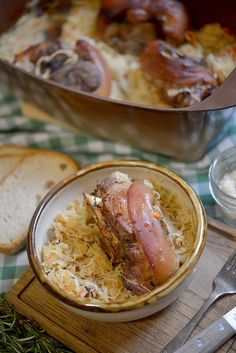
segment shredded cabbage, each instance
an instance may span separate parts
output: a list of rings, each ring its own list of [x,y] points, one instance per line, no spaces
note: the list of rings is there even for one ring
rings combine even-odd
[[[50,280],[57,286],[75,299],[85,302],[112,302],[112,303],[124,301],[135,295],[125,288],[122,280],[123,266],[122,264],[113,265],[100,245],[99,234],[99,230],[89,209],[82,199],[78,199],[70,205],[67,209],[57,216],[50,230],[49,241],[43,248],[42,255],[42,264],[45,272]],[[193,244],[192,224],[194,224],[191,213],[186,210],[186,207],[182,207],[177,197],[162,187],[155,187],[156,195],[154,210],[160,213],[161,217],[167,228],[170,240],[176,252],[180,266],[185,261],[188,254],[188,250],[192,248]]]
[[[124,287],[122,279],[122,264],[113,266],[100,245],[99,236],[99,231],[86,205],[79,199],[70,205],[67,210],[57,216],[50,230],[50,241],[43,248],[42,257],[43,261],[42,265],[50,280],[67,293],[76,298],[82,298],[91,299],[94,301],[113,302],[127,299],[134,295]]]

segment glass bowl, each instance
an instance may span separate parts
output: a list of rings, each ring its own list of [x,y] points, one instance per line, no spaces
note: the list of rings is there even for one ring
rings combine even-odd
[[[228,149],[223,152],[212,161],[209,171],[209,186],[212,196],[216,202],[223,216],[225,216],[223,220],[227,223],[235,227],[236,227],[236,146]]]

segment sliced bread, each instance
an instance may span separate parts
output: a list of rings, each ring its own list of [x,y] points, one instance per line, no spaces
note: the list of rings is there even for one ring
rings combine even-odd
[[[0,182],[6,177],[7,177],[9,173],[13,172],[14,169],[22,162],[25,157],[25,155],[23,154],[16,155],[8,154],[0,154]]]
[[[9,144],[8,145],[4,145],[0,146],[0,156],[2,155],[9,154],[13,155],[26,154],[31,154],[40,151],[40,152],[45,151],[49,151],[47,150],[30,147],[21,146],[17,145]]]
[[[23,247],[26,239],[29,224],[36,207],[41,199],[45,196],[52,186],[64,178],[77,171],[79,167],[75,161],[63,153],[43,150],[36,153],[25,155],[17,166],[8,176],[0,181],[0,252],[9,253],[14,253]]]

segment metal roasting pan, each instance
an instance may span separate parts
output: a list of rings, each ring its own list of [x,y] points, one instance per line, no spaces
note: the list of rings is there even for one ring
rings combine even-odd
[[[169,156],[187,162],[199,160],[219,137],[225,124],[230,120],[235,112],[236,98],[236,69],[214,93],[202,102],[190,108],[178,109],[162,109],[155,107],[118,101],[76,91],[57,83],[41,79],[0,59],[0,81],[1,87],[6,86],[19,97],[37,106],[57,119],[81,130],[86,133],[116,141],[124,142],[139,148]],[[199,27],[207,23],[219,22],[236,34],[236,4],[235,0],[218,1],[214,0],[185,0],[195,26]],[[10,0],[6,1],[0,0],[0,34],[10,28],[23,13],[26,0]]]

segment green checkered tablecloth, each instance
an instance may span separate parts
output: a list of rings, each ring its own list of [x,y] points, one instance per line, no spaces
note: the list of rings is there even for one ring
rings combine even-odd
[[[10,96],[7,96],[0,92],[0,145],[9,144],[54,149],[52,150],[62,151],[70,155],[79,162],[82,167],[91,163],[114,159],[143,159],[166,166],[170,168],[182,176],[195,190],[200,196],[205,206],[207,213],[213,217],[220,218],[209,191],[208,182],[208,168],[213,158],[222,151],[236,144],[236,114],[227,126],[221,139],[216,146],[207,153],[200,161],[193,163],[186,163],[178,162],[166,157],[136,149],[124,144],[116,143],[69,131],[57,126],[44,123],[30,119],[22,114],[20,107],[20,102]],[[25,249],[16,255],[10,256],[6,256],[0,253],[0,293],[7,292],[11,287],[21,276],[29,266],[26,251]]]

